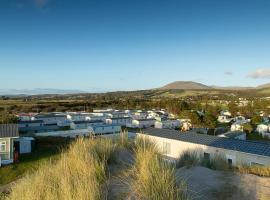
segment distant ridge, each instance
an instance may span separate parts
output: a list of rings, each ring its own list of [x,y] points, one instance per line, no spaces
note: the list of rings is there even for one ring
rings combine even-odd
[[[177,81],[170,83],[158,89],[172,89],[191,90],[230,90],[238,91],[247,90],[254,90],[261,89],[270,88],[270,83],[265,84],[257,86],[258,87],[254,87],[236,86],[209,86],[199,83],[191,81]]]
[[[268,84],[265,84],[257,86],[257,89],[261,89],[270,88],[270,83],[266,83]]]
[[[60,94],[58,95],[67,94],[72,94],[85,93],[84,91],[76,90],[67,90],[59,89],[41,88],[37,88],[35,89],[0,89],[0,95],[37,95],[54,94]]]
[[[176,81],[174,82],[173,82],[162,87],[159,89],[174,89],[191,90],[205,90],[214,89],[206,85],[199,83],[191,81]]]

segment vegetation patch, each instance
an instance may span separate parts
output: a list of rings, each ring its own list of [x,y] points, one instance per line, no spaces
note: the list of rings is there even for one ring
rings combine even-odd
[[[143,199],[154,200],[159,199],[176,200],[180,200],[187,199],[187,189],[184,182],[178,181],[176,174],[175,165],[163,159],[161,155],[154,144],[145,139],[136,139],[135,158],[135,164],[133,169],[133,179],[132,188],[135,193],[136,199]]]

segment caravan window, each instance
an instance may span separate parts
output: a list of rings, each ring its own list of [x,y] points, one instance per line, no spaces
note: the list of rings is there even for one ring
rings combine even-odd
[[[228,159],[228,163],[229,167],[232,167],[232,159]]]
[[[204,159],[206,160],[210,160],[210,154],[208,153],[204,153]]]
[[[0,152],[5,152],[6,150],[6,141],[0,141]]]

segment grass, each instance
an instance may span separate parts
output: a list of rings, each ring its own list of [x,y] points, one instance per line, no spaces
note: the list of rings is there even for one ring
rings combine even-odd
[[[183,182],[178,183],[176,173],[175,165],[164,160],[154,144],[145,139],[136,139],[135,156],[135,164],[133,170],[133,180],[132,188],[135,193],[136,199],[159,200],[165,199],[168,200],[180,200],[187,199],[186,187]]]
[[[133,149],[135,160],[128,168],[123,168],[127,171],[131,172],[131,181],[128,188],[133,192],[135,199],[159,200],[183,200],[187,199],[187,188],[185,184],[176,174],[176,165],[165,160],[158,151],[155,144],[144,139],[137,139],[135,143],[130,142],[126,133],[122,133],[117,140],[100,138],[92,139],[79,139],[70,144],[62,153],[57,155],[58,159],[52,160],[48,160],[35,168],[35,171],[28,171],[24,177],[17,181],[12,188],[10,194],[6,197],[0,195],[0,199],[15,200],[21,200],[25,199],[32,200],[47,200],[60,199],[71,200],[75,199],[82,200],[87,199],[91,200],[108,199],[108,181],[110,177],[110,166],[115,163],[118,150],[122,149],[130,151],[130,147]],[[124,195],[127,197],[129,192]]]
[[[121,131],[119,137],[118,136],[115,140],[116,145],[117,144],[119,148],[132,149],[134,147],[134,143],[133,140],[129,139],[128,135],[128,131],[124,130],[126,131]]]
[[[200,161],[197,155],[197,152],[195,151],[184,151],[179,158],[176,164],[177,164],[177,167],[182,168],[180,167],[184,167],[184,166],[189,168],[197,165],[201,162]]]
[[[270,169],[269,167],[257,166],[247,166],[243,165],[241,166],[237,166],[235,170],[240,173],[247,174],[252,174],[263,177],[270,177]]]
[[[29,174],[18,182],[12,189],[11,193],[8,198],[10,200],[22,200],[26,199],[31,200],[38,200],[65,199],[69,200],[76,199],[86,199],[93,200],[104,199],[104,195],[106,195],[106,191],[104,187],[107,175],[106,172],[107,163],[111,161],[112,156],[115,150],[115,146],[110,139],[98,139],[94,140],[88,139],[79,139],[71,145],[68,151],[62,153],[58,161],[54,163],[49,162],[41,167],[33,174]]]
[[[230,169],[230,167],[227,162],[225,158],[219,155],[215,155],[213,158],[209,159],[204,159],[202,155],[200,154],[198,150],[187,150],[182,153],[177,161],[177,167],[182,168],[180,167],[185,167],[189,168],[191,167],[200,165],[206,167],[210,169],[216,170],[220,170],[225,171]]]
[[[214,157],[209,160],[208,159],[204,159],[199,153],[198,155],[198,151],[190,150],[183,152],[177,161],[177,167],[182,168],[180,167],[185,167],[189,168],[195,166],[203,166],[213,170],[228,171],[237,172],[245,174],[253,174],[259,176],[266,177],[270,177],[270,167],[260,166],[252,166],[242,165],[233,167],[228,164],[226,159],[225,158],[225,157],[219,155],[215,155]]]
[[[52,160],[52,161],[57,159],[60,153],[58,148],[54,147],[45,147],[41,146],[36,149],[33,153],[29,154],[21,155],[20,158],[20,162],[12,165],[5,166],[1,168],[0,169],[0,186],[7,184],[21,177],[26,173],[28,172],[36,169],[45,162],[49,161],[47,160]]]
[[[209,160],[207,159],[203,159],[202,157],[201,161],[201,165],[211,169],[213,170],[217,170],[226,171],[230,169],[230,167],[226,159],[225,158],[225,157],[219,155],[215,155],[214,157]]]

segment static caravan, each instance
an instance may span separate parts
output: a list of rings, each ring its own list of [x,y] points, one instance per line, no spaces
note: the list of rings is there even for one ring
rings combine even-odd
[[[163,155],[169,158],[174,159],[178,159],[183,152],[188,151],[192,151],[196,152],[198,156],[206,158],[211,159],[217,156],[223,157],[227,161],[229,165],[238,166],[243,164],[253,166],[270,166],[270,148],[269,144],[242,140],[232,139],[222,137],[218,137],[209,135],[198,134],[193,132],[182,133],[178,131],[165,129],[158,129],[150,128],[141,133],[136,133],[140,137],[145,137],[156,143],[158,147],[163,153]]]
[[[180,121],[181,120],[164,120],[160,121],[156,121],[155,124],[155,128],[164,129],[174,129],[179,128],[181,124]]]
[[[114,124],[123,126],[127,126],[128,123],[129,125],[132,121],[132,118],[130,117],[116,117],[112,118],[106,119],[106,124]]]
[[[132,120],[132,126],[136,128],[148,128],[155,125],[155,121],[157,120],[153,119],[134,119],[136,120]]]
[[[15,124],[0,124],[0,166],[3,164],[8,164],[13,163],[14,153],[14,139],[18,138],[19,136],[18,126]]]

